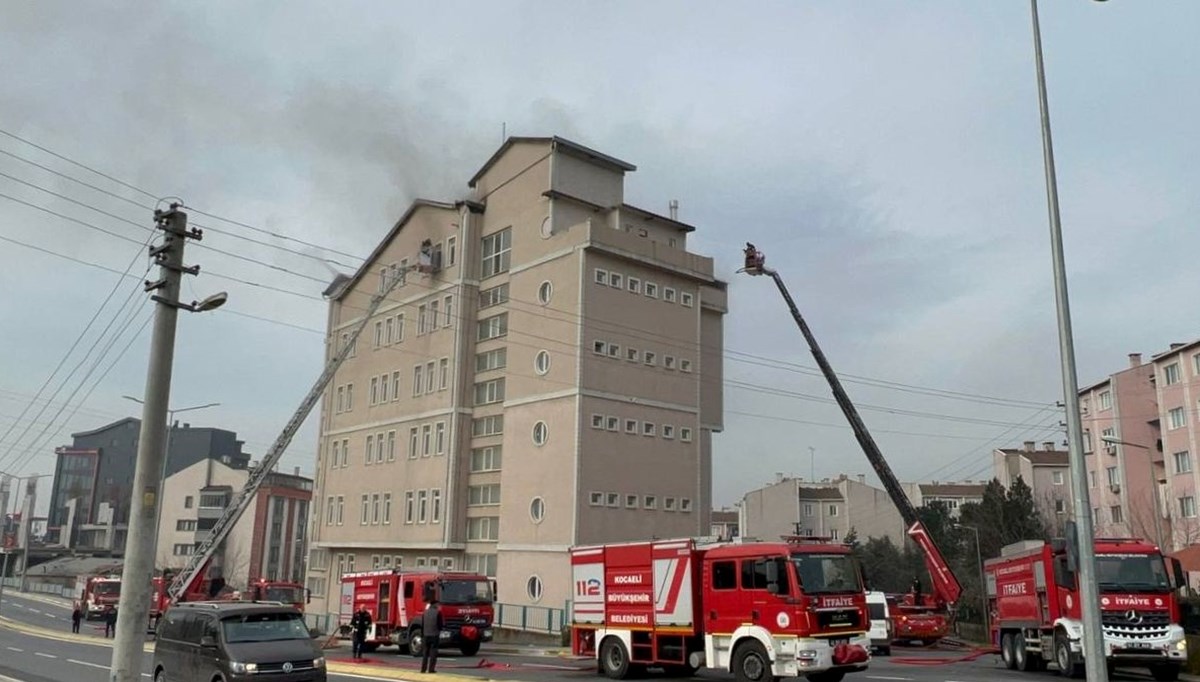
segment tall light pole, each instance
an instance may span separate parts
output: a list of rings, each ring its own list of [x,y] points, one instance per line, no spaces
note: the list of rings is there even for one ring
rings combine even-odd
[[[1078,530],[1078,575],[1082,620],[1082,642],[1086,679],[1101,682],[1107,682],[1108,678],[1099,609],[1099,596],[1096,575],[1093,520],[1086,477],[1086,460],[1082,448],[1082,428],[1079,410],[1078,385],[1075,360],[1056,176],[1037,0],[1030,0],[1045,174],[1059,338],[1062,380],[1068,437],[1068,450],[1075,520]]]
[[[156,228],[164,231],[162,244],[151,248],[150,253],[160,267],[158,280],[147,282],[145,287],[157,304],[147,373],[129,522],[124,550],[123,583],[117,610],[117,623],[110,668],[110,681],[115,682],[141,682],[144,633],[149,614],[157,530],[156,525],[162,471],[165,460],[164,424],[167,418],[174,353],[177,317],[180,309],[195,312],[211,310],[225,304],[228,295],[220,293],[189,305],[179,302],[182,274],[199,274],[199,266],[186,267],[183,260],[184,246],[188,239],[202,239],[202,232],[187,227],[187,215],[179,210],[179,204],[172,204],[168,211],[155,210]]]
[[[1105,436],[1100,439],[1107,444],[1125,446],[1145,450],[1147,454],[1147,461],[1150,472],[1150,478],[1154,509],[1153,517],[1156,542],[1160,550],[1164,553],[1174,548],[1165,548],[1161,524],[1162,507],[1159,494],[1157,477],[1154,466],[1153,453],[1148,446],[1121,440],[1115,437]]]
[[[983,609],[982,613],[985,636],[990,640],[990,618],[986,588],[986,576],[981,551],[980,536],[978,528],[960,523],[958,527],[969,531],[974,534],[980,580],[981,601]]]
[[[171,441],[171,432],[175,422],[175,415],[178,413],[203,409],[219,406],[222,403],[210,403],[206,404],[175,409],[167,409],[168,416],[166,430],[166,455],[164,458],[164,468],[166,465],[166,461],[169,456]],[[128,395],[123,395],[122,398],[144,405],[144,400]]]

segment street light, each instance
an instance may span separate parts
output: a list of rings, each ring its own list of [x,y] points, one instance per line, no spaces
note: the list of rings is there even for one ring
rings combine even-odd
[[[187,407],[172,410],[168,408],[168,418],[166,428],[166,445],[164,455],[164,470],[165,470],[169,456],[171,441],[172,428],[175,422],[175,415],[178,413],[203,409],[217,406],[221,403],[210,403],[208,404]],[[122,395],[122,398],[144,405],[144,400],[128,395]]]
[[[990,640],[990,617],[988,605],[988,597],[986,589],[986,576],[981,552],[980,537],[979,531],[976,527],[963,524],[959,524],[958,527],[969,531],[973,533],[975,537],[975,543],[981,583],[980,584],[984,631],[985,636]]]
[[[1163,543],[1163,537],[1161,523],[1162,506],[1158,488],[1158,480],[1155,470],[1152,451],[1148,446],[1124,441],[1112,436],[1102,436],[1101,440],[1107,444],[1126,446],[1145,450],[1147,454],[1147,460],[1150,472],[1154,509],[1153,517],[1156,540],[1160,551],[1167,551]]]

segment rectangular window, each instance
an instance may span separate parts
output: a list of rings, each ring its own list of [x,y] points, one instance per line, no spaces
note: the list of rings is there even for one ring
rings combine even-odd
[[[435,425],[435,454],[440,455],[445,454],[446,440],[446,422],[437,422]]]
[[[1196,353],[1198,354],[1193,355],[1193,366],[1195,376],[1200,376],[1200,353]]]
[[[1089,481],[1089,487],[1093,489],[1097,487],[1096,482],[1097,484],[1096,471],[1088,471]]]
[[[608,280],[608,273],[605,269],[596,268],[594,271],[594,279],[595,283],[603,285],[607,284]]]
[[[384,332],[384,343],[389,345],[395,343],[395,323],[394,318],[389,317],[384,320],[385,331]]]
[[[440,523],[442,512],[442,493],[441,489],[431,489],[431,523]]]
[[[646,281],[644,285],[643,289],[645,296],[652,298],[657,298],[658,294],[658,286],[655,282]]]
[[[369,434],[366,438],[365,458],[365,462],[368,466],[373,463],[375,458],[375,444],[374,437]]]
[[[509,299],[509,285],[506,283],[498,286],[486,289],[480,291],[480,302],[479,307],[481,310],[506,303]]]
[[[423,393],[424,365],[416,365],[413,370],[412,391],[412,396],[417,397]]]
[[[1118,524],[1123,522],[1123,515],[1121,506],[1117,505],[1110,508],[1112,523]]]
[[[614,272],[610,272],[609,277],[609,285],[620,290],[623,286],[623,276],[619,273]]]
[[[633,277],[627,277],[627,288],[629,292],[637,294],[641,294],[641,283],[640,279]]]
[[[508,316],[506,312],[490,317],[480,321],[478,329],[478,341],[482,341],[504,337],[507,333],[508,323]]]
[[[676,367],[676,358],[672,356],[668,355],[663,357],[663,367],[669,370],[674,370]]]
[[[501,470],[502,451],[500,446],[489,446],[487,447],[472,449],[470,464],[470,471],[473,473],[495,471]]]
[[[413,524],[415,520],[415,497],[413,491],[405,491],[405,524]]]
[[[691,442],[692,438],[692,430],[687,427],[681,427],[679,431],[679,437],[681,441],[686,442]]]
[[[419,429],[413,426],[410,430],[409,457],[411,459],[415,459],[419,454]]]
[[[1112,408],[1112,399],[1111,392],[1106,390],[1100,393],[1098,397],[1098,406],[1100,410],[1107,410]]]
[[[662,427],[662,437],[665,439],[674,439],[675,430],[673,425],[664,424]]]
[[[835,528],[836,529],[830,529],[829,533],[830,539],[835,541],[839,539],[839,530]]]
[[[620,506],[620,493],[610,492],[605,494],[606,502],[606,506],[615,508]]]
[[[369,520],[369,494],[361,494],[360,521],[360,525],[367,525]]]
[[[501,492],[499,483],[484,485],[468,486],[468,506],[492,506],[499,505],[501,500]]]
[[[1190,461],[1189,451],[1175,452],[1173,456],[1175,468],[1175,474],[1191,472],[1192,469]]]
[[[670,287],[665,287],[663,290],[663,300],[672,303],[676,302],[676,290]]]
[[[1090,430],[1084,430],[1082,434],[1082,439],[1083,451],[1085,454],[1089,454],[1093,451],[1091,439],[1091,435]]]
[[[625,495],[625,507],[629,509],[634,509],[638,508],[639,496],[635,494]]]
[[[493,415],[474,419],[472,423],[472,433],[473,437],[481,437],[499,435],[503,433],[503,415]]]
[[[605,425],[605,416],[600,414],[593,414],[591,418],[592,422],[592,428],[597,429],[604,429]]]
[[[396,316],[396,334],[395,341],[398,343],[404,341],[405,321],[405,313],[401,313]]]
[[[371,377],[369,387],[369,405],[372,406],[376,405],[379,401],[378,382],[378,377]]]
[[[676,511],[676,498],[672,497],[665,497],[663,501],[663,507],[664,511]]]
[[[452,295],[444,296],[443,303],[443,311],[444,319],[443,326],[447,328],[452,327],[454,320],[454,298]]]
[[[344,517],[344,496],[340,495],[337,498],[337,502],[336,525],[340,526],[343,525]]]
[[[336,468],[340,467],[340,460],[341,456],[340,449],[340,441],[334,440],[331,447],[332,452],[331,457],[331,468]]]
[[[601,355],[608,355],[608,346],[607,342],[599,340],[595,340],[593,343],[593,353]]]
[[[607,348],[608,356],[614,358],[619,358],[621,355],[621,348],[620,344],[610,343]]]
[[[391,523],[392,499],[392,493],[388,492],[383,494],[383,516],[382,520],[383,524],[387,525]]]
[[[620,422],[619,418],[615,416],[607,416],[606,419],[606,430],[613,432],[619,431]]]
[[[447,389],[449,385],[449,362],[448,358],[443,358],[439,360],[439,385],[438,390],[443,391]]]
[[[642,434],[645,436],[654,436],[656,433],[656,425],[651,422],[643,422],[642,427]]]
[[[467,536],[468,541],[494,541],[498,539],[499,517],[479,517],[468,519]]]
[[[831,517],[837,517],[839,514],[839,507],[836,505],[829,505],[827,514]]]
[[[349,452],[349,439],[343,439],[341,443],[341,465],[343,468],[348,466]]]
[[[638,420],[634,419],[626,419],[624,429],[626,434],[631,434],[636,435],[639,431],[639,424]]]
[[[644,509],[653,510],[657,508],[657,500],[656,496],[652,495],[645,495],[643,498],[643,503],[642,505]]]
[[[1054,499],[1054,506],[1055,514],[1065,514],[1066,510],[1065,500],[1061,499]]]
[[[803,506],[805,516],[810,517],[814,516],[815,511],[814,510],[814,505],[810,503],[805,503]]]
[[[428,522],[428,490],[417,490],[417,522],[423,524]]]
[[[1179,498],[1180,515],[1184,518],[1194,518],[1196,515],[1196,511],[1195,500],[1193,496],[1188,496]]]
[[[429,322],[428,331],[431,333],[437,330],[440,325],[441,317],[439,302],[435,300],[429,303]]]
[[[589,504],[592,506],[603,506],[604,495],[602,492],[592,491],[589,495]]]
[[[651,351],[645,351],[643,354],[643,360],[645,365],[650,366],[655,366],[657,357],[655,353]]]
[[[1173,385],[1179,383],[1181,373],[1179,363],[1178,362],[1170,364],[1164,368],[1164,377],[1165,385]]]
[[[633,362],[638,362],[640,355],[638,350],[633,348],[626,348],[626,360]]]
[[[326,525],[333,525],[335,518],[335,499],[332,495],[327,497]]]
[[[380,387],[379,403],[385,403],[390,401],[390,383],[388,374],[384,374],[379,379]]]
[[[378,525],[382,519],[382,497],[380,493],[374,493],[371,495],[372,501],[372,518],[371,523],[374,525]]]
[[[692,364],[690,360],[686,359],[680,359],[680,370],[686,373],[692,373]]]
[[[694,297],[692,293],[686,292],[681,292],[681,302],[683,306],[688,307],[693,307],[694,303]]]
[[[399,400],[400,396],[400,390],[401,386],[400,382],[401,378],[401,373],[398,371],[394,371],[391,376],[391,399],[394,401]]]
[[[1062,471],[1052,471],[1052,480],[1054,485],[1064,485],[1064,475]]]
[[[499,232],[483,237],[481,253],[482,262],[481,269],[481,280],[508,271],[510,267],[511,245],[511,228],[507,228]]]
[[[345,411],[345,391],[343,385],[336,388],[336,400],[335,413],[340,413]]]
[[[1171,409],[1168,413],[1169,421],[1169,428],[1174,429],[1183,428],[1186,424],[1186,417],[1184,409],[1185,408],[1179,407]]]
[[[389,463],[395,460],[396,433],[395,429],[387,432],[387,439],[386,458]]]
[[[425,372],[426,380],[426,393],[432,393],[436,390],[435,373],[436,362],[431,361],[426,364]]]
[[[499,378],[477,383],[474,386],[474,397],[476,406],[491,404],[503,401],[505,396],[505,378]]]
[[[1119,485],[1118,467],[1112,466],[1110,467],[1106,467],[1107,482],[1110,487]]]
[[[712,563],[712,584],[714,590],[733,590],[737,588],[738,582],[738,578],[737,565],[735,561],[718,561]]]
[[[421,446],[421,452],[422,456],[428,456],[431,454],[432,438],[432,425],[428,424],[424,424],[421,428],[422,437]]]
[[[428,307],[425,303],[418,306],[417,335],[420,336],[426,334],[429,328],[428,325]]]
[[[476,372],[478,373],[500,369],[506,367],[506,348],[501,348],[476,354]]]
[[[690,498],[681,498],[679,501],[679,508],[681,512],[688,512],[692,511],[692,504]]]
[[[384,330],[382,321],[377,321],[374,325],[374,347],[378,348],[382,346],[384,341]]]
[[[444,266],[449,267],[455,265],[457,256],[457,239],[454,235],[446,239],[445,246],[445,261]]]

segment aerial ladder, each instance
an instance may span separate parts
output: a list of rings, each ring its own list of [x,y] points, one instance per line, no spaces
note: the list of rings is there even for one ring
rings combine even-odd
[[[934,594],[943,603],[952,619],[962,588],[916,511],[844,389],[778,272],[765,266],[765,255],[748,242],[744,251],[744,268],[739,271],[752,275],[767,275],[771,277],[787,304],[792,316],[808,344],[814,358],[830,387],[836,401],[849,423],[860,446],[900,514],[907,528],[907,534],[920,548],[932,582]],[[919,590],[914,590],[914,606],[920,598]]]
[[[278,463],[293,438],[318,402],[339,368],[350,355],[359,337],[379,308],[395,288],[404,282],[408,271],[433,272],[439,265],[429,239],[422,243],[417,263],[404,270],[392,270],[390,278],[371,299],[362,317],[333,356],[258,465],[252,468],[245,485],[232,499],[226,510],[214,525],[210,534],[196,549],[186,564],[173,578],[166,591],[167,607],[183,601],[185,596],[198,593],[211,561],[238,521],[254,502],[257,492]],[[339,339],[331,336],[330,343],[337,344]],[[214,586],[208,590],[213,597]]]

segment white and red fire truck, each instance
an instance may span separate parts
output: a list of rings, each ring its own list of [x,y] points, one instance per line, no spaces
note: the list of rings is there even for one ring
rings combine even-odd
[[[777,677],[805,676],[815,682],[837,682],[848,672],[866,670],[869,660],[869,620],[860,566],[846,545],[808,537],[790,537],[775,543],[752,542],[702,544],[690,539],[576,547],[571,550],[574,593],[571,610],[573,651],[576,655],[596,657],[601,672],[618,680],[650,666],[676,673],[692,673],[701,668],[733,672],[738,682],[769,682]]]
[[[1000,557],[985,561],[986,591],[992,613],[991,636],[1008,668],[1029,671],[1041,671],[1052,661],[1065,676],[1082,677],[1085,652],[1082,645],[1082,620],[1077,578],[1069,560],[1065,542],[1026,541],[1003,547]],[[1157,546],[1137,539],[1095,539],[1095,550],[1105,656],[1110,667],[1148,667],[1155,680],[1176,680],[1188,655],[1176,591],[1186,583],[1178,559],[1165,560]]]
[[[344,638],[351,635],[349,624],[355,612],[365,608],[373,620],[364,644],[367,652],[393,643],[414,656],[421,656],[424,650],[424,638],[421,628],[421,616],[429,597],[436,596],[443,620],[440,647],[457,647],[465,655],[475,655],[483,642],[493,639],[494,585],[486,576],[466,572],[406,571],[399,568],[345,574],[342,579],[339,613],[339,632]]]
[[[90,620],[100,618],[108,607],[117,608],[120,596],[121,580],[119,576],[112,575],[106,576],[96,576],[77,576],[74,597],[74,606],[80,609],[86,619]]]

